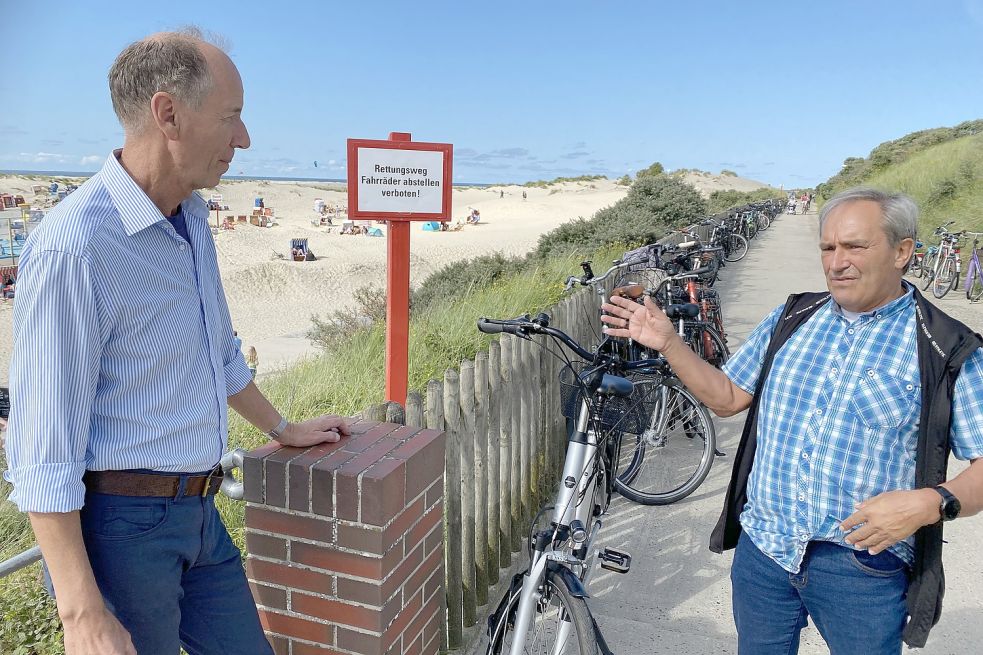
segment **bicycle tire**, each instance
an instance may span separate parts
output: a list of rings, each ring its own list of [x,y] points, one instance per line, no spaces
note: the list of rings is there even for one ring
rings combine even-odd
[[[705,480],[712,466],[716,449],[716,436],[712,420],[707,409],[677,379],[663,380],[647,380],[649,388],[642,393],[657,393],[659,384],[670,387],[665,408],[656,407],[649,425],[654,426],[662,422],[658,412],[668,412],[663,425],[665,434],[658,434],[652,427],[643,435],[622,434],[622,461],[628,461],[615,480],[615,487],[620,494],[631,501],[645,505],[667,505],[677,502],[693,493]],[[633,380],[637,386],[645,390],[646,380]],[[679,470],[684,471],[682,476],[672,475]],[[694,461],[691,470],[684,464]]]
[[[758,218],[758,222],[757,226],[759,230],[763,231],[768,229],[771,224],[771,220],[769,216],[765,213],[761,213]]]
[[[923,260],[922,266],[923,270],[923,275],[922,290],[927,290],[932,285],[934,278],[934,272],[937,255],[935,254],[926,254]]]
[[[730,352],[723,337],[714,328],[707,324],[702,324],[699,329],[692,332],[691,340],[686,341],[694,351],[706,362],[719,369],[726,363],[730,356]]]
[[[967,276],[965,285],[966,287],[966,295],[968,301],[977,302],[983,297],[983,277],[979,268],[972,264],[970,270]]]
[[[725,239],[725,244],[724,257],[725,261],[733,263],[739,261],[745,257],[748,251],[748,241],[743,235],[736,233],[730,233]]]
[[[596,638],[592,621],[585,599],[574,596],[570,591],[562,575],[547,570],[544,580],[542,595],[537,602],[536,613],[530,627],[531,633],[527,634],[525,647],[523,653],[554,653],[555,644],[547,643],[549,635],[538,631],[537,626],[540,618],[547,620],[546,615],[552,613],[557,614],[557,622],[561,621],[562,612],[566,612],[572,625],[572,634],[575,642],[564,642],[571,646],[576,646],[577,650],[568,650],[566,644],[560,651],[564,653],[578,653],[582,655],[600,655],[600,648]],[[511,589],[505,593],[511,595],[505,608],[490,635],[486,655],[518,655],[512,653],[512,642],[508,638],[514,628],[514,621],[520,596],[521,589]],[[534,650],[541,636],[543,650]],[[552,610],[554,599],[558,601],[559,607]]]
[[[923,273],[923,268],[922,259],[916,256],[913,261],[909,268],[909,272],[913,277],[918,278],[922,277]]]
[[[933,295],[939,299],[943,298],[953,288],[955,279],[954,272],[954,261],[948,257],[942,262],[937,275],[933,277],[932,291]]]

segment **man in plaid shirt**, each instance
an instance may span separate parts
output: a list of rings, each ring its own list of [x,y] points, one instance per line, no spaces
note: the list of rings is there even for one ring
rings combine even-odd
[[[820,246],[830,297],[777,351],[759,397],[755,454],[740,522],[742,531],[732,565],[733,607],[741,654],[795,653],[807,616],[811,616],[833,653],[900,654],[907,614],[906,597],[914,554],[913,535],[920,527],[983,510],[983,393],[983,350],[978,349],[964,362],[954,389],[949,443],[956,457],[973,461],[965,471],[936,488],[915,489],[916,455],[922,399],[914,289],[901,279],[914,250],[918,211],[910,197],[867,189],[852,189],[831,198],[820,213]],[[647,298],[644,307],[621,297],[604,306],[608,335],[631,338],[662,353],[685,384],[718,416],[731,416],[749,408],[769,343],[785,305],[770,313],[721,372],[706,363],[684,344],[663,312]]]

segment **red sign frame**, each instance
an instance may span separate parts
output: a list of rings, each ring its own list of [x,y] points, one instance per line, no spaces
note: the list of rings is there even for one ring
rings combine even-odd
[[[453,145],[445,143],[414,142],[409,140],[410,135],[406,133],[392,133],[392,140],[347,139],[348,193],[348,218],[354,220],[423,221],[432,221],[447,222],[451,220],[452,204],[452,195]],[[444,153],[443,170],[442,209],[439,213],[358,211],[358,156],[359,148],[370,148],[390,150],[433,151]]]

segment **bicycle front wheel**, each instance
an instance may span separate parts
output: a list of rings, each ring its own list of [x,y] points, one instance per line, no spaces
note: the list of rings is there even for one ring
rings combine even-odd
[[[638,434],[625,433],[622,438],[619,472],[614,485],[621,495],[637,503],[648,505],[665,505],[679,501],[694,492],[706,478],[712,466],[716,447],[715,431],[708,410],[677,380],[634,379],[636,395],[643,408],[652,408],[647,427]]]
[[[535,602],[533,618],[525,635],[524,644],[521,654],[516,649],[515,621],[521,589],[510,590],[511,596],[491,632],[487,651],[487,655],[523,655],[527,654],[554,655],[599,655],[600,651],[594,631],[592,621],[585,600],[574,596],[568,588],[562,576],[548,571],[545,577],[541,595]]]
[[[761,213],[758,218],[757,226],[759,230],[765,230],[771,225],[771,220],[769,216],[765,213]]]
[[[955,280],[955,262],[950,258],[946,258],[941,264],[932,282],[932,292],[935,297],[941,299],[953,288]]]
[[[726,236],[725,243],[724,257],[727,262],[735,262],[739,261],[745,257],[748,251],[748,240],[742,235],[736,233],[732,233]]]
[[[966,288],[966,293],[967,299],[973,302],[978,302],[983,296],[983,277],[979,268],[975,267],[971,267],[969,274],[967,275]]]
[[[932,284],[934,278],[936,263],[936,255],[927,255],[923,259],[922,267],[923,271],[923,276],[922,289],[926,290],[933,285]]]

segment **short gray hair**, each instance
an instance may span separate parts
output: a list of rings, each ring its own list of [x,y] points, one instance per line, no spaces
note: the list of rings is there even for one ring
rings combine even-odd
[[[150,99],[158,92],[167,92],[195,109],[199,109],[212,87],[212,77],[200,45],[211,42],[198,27],[186,27],[177,31],[155,34],[127,46],[116,59],[108,74],[112,103],[118,118],[127,133],[140,131],[148,120]],[[222,44],[213,44],[222,49]]]
[[[836,194],[823,205],[819,215],[819,225],[820,235],[827,218],[836,208],[852,202],[863,201],[877,202],[880,207],[882,215],[882,226],[892,246],[898,246],[906,237],[916,241],[917,234],[919,211],[917,204],[910,196],[902,193],[891,193],[868,187],[855,187]]]

